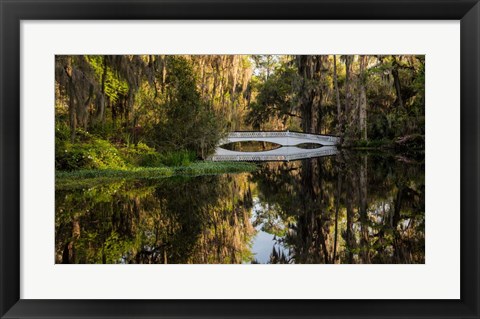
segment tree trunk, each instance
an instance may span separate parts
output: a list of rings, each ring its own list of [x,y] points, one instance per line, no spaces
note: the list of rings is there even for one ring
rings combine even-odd
[[[338,83],[338,79],[336,63],[336,55],[333,55],[334,63],[334,85],[336,97],[337,109],[337,123],[338,121],[337,128],[337,134],[340,135],[343,127],[341,112],[341,106],[339,90]]]
[[[64,68],[65,73],[68,79],[67,82],[67,87],[69,100],[68,105],[69,116],[70,136],[71,142],[73,143],[75,139],[76,135],[77,120],[76,116],[75,95],[75,88],[73,82],[73,70],[71,58],[70,56],[66,61]]]
[[[309,133],[313,133],[321,127],[321,121],[320,106],[322,94],[321,79],[321,74],[322,56],[313,56],[299,55],[297,58],[297,63],[299,74],[302,79],[302,83],[300,87],[300,108],[302,115],[302,127],[305,132]]]
[[[69,80],[69,109],[70,129],[70,134],[71,142],[73,143],[75,139],[76,135],[76,128],[77,124],[75,106],[75,100],[74,96],[75,96],[73,84],[71,78]]]
[[[397,97],[397,101],[396,101],[399,107],[402,109],[404,108],[404,105],[401,92],[401,87],[399,77],[398,68],[398,64],[395,58],[396,57],[393,57],[394,59],[392,71],[392,75],[394,79],[394,83]]]
[[[346,190],[346,194],[351,194],[345,198],[346,204],[346,232],[345,245],[347,253],[347,259],[349,264],[353,264],[354,260],[352,251],[356,248],[356,244],[353,227],[354,219],[354,215],[352,202],[354,194],[354,190],[352,189],[352,185],[354,185],[352,178],[350,177],[346,184],[347,186]],[[349,178],[348,176],[345,178]]]
[[[367,193],[368,181],[367,172],[368,174],[367,165],[367,155],[361,156],[359,174],[359,211],[361,228],[362,258],[362,263],[371,263],[370,259],[369,250],[368,218],[367,211],[368,204],[367,199]]]
[[[161,62],[162,72],[162,76],[161,89],[162,95],[165,91],[166,82],[167,72],[167,60],[166,56],[160,56]]]
[[[368,58],[367,56],[363,56],[359,59],[361,59],[360,64],[359,97],[359,102],[358,104],[359,108],[358,112],[359,116],[359,129],[360,135],[363,140],[367,140],[367,109],[366,86],[366,79],[367,75],[365,71]]]
[[[104,124],[105,107],[106,99],[105,86],[107,75],[107,58],[105,55],[103,58],[103,70],[101,82],[101,94],[97,102],[96,117],[95,122]]]
[[[334,245],[333,252],[332,263],[336,263],[337,246],[338,236],[338,226],[339,208],[340,204],[341,184],[341,178],[340,171],[338,172],[337,181],[337,190],[336,197],[335,212],[335,216],[334,237]],[[339,164],[338,162],[337,165]]]
[[[350,85],[350,72],[351,60],[350,62],[351,57],[347,55],[345,62],[346,69],[345,88],[345,112],[344,116],[346,121],[348,121],[350,117],[350,102],[351,98]]]

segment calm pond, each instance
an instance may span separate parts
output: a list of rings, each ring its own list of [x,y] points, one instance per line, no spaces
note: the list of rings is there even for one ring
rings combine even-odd
[[[258,170],[249,173],[212,175],[193,177],[173,177],[152,181],[118,181],[88,188],[56,191],[56,263],[243,263],[315,263],[425,263],[425,242],[424,161],[423,154],[411,154],[407,157],[394,154],[339,151],[337,155],[289,162],[258,162]]]

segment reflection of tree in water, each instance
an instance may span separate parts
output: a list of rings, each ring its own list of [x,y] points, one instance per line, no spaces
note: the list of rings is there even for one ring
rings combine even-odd
[[[257,183],[262,200],[271,208],[268,213],[259,215],[262,223],[269,224],[268,220],[279,219],[285,221],[286,230],[285,236],[276,239],[289,249],[289,257],[283,255],[280,249],[271,254],[271,262],[280,263],[290,262],[301,263],[424,263],[424,164],[392,156],[378,156],[343,152],[335,157],[315,159],[289,163],[269,163],[264,165],[262,169],[253,174],[252,180]]]
[[[229,176],[217,177],[209,176],[186,179],[173,178],[154,183],[115,183],[88,190],[70,191],[56,191],[56,263],[63,263],[239,263],[250,260],[250,243],[254,230],[249,220],[252,201],[250,189],[246,184],[246,176],[239,175],[234,179]]]
[[[270,263],[423,263],[425,259],[424,174],[423,158],[410,159],[391,155],[370,155],[342,151],[337,156],[285,163],[280,162],[263,164],[260,169],[251,174],[173,178],[152,182],[116,182],[84,190],[57,190],[56,195],[56,263],[238,263],[255,261],[251,248],[255,227],[261,226],[262,230],[274,236],[276,242],[271,253]],[[259,208],[255,212],[256,220],[250,221],[253,202],[252,192],[258,196]]]

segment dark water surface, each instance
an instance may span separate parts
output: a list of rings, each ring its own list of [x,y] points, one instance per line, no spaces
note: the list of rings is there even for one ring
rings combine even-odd
[[[307,263],[425,263],[425,243],[424,164],[423,155],[403,156],[392,154],[372,154],[343,151],[334,156],[290,162],[262,162],[256,172],[192,177],[175,177],[154,181],[120,181],[82,189],[56,190],[56,263]]]

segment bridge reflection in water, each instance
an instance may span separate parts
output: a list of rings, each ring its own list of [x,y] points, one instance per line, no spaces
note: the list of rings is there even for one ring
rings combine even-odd
[[[217,148],[215,153],[211,158],[212,161],[290,161],[310,158],[334,155],[338,152],[336,146],[324,146],[316,149],[304,149],[296,147],[281,147],[273,150],[256,152],[250,152],[232,151],[224,149],[220,147]]]
[[[220,142],[220,146],[216,149],[215,154],[209,158],[213,161],[290,161],[318,157],[333,155],[337,153],[337,149],[335,145],[338,144],[338,138],[334,136],[301,133],[297,132],[290,132],[233,132]],[[252,142],[250,141],[275,143],[283,146],[272,150],[249,152],[230,150],[220,147],[223,145],[231,143]],[[296,145],[305,144],[317,144],[319,148],[309,149],[301,148]]]

